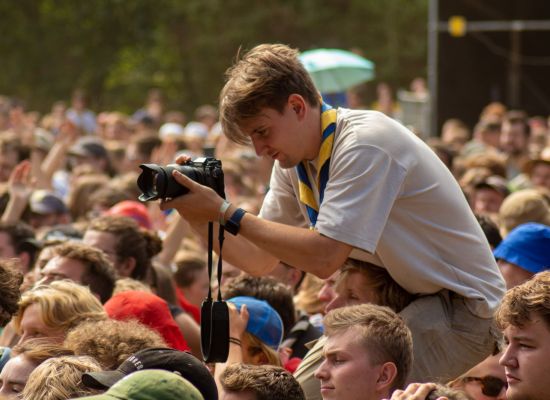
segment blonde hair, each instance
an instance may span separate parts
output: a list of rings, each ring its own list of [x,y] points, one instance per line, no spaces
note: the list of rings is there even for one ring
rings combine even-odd
[[[298,51],[282,44],[263,44],[253,48],[232,66],[226,72],[227,81],[220,94],[220,120],[224,134],[231,140],[237,143],[244,144],[250,143],[248,136],[242,132],[239,126],[245,119],[257,116],[262,108],[272,108],[279,112],[283,111],[290,95],[299,94],[312,106],[318,106],[320,96],[310,76],[298,58]]]
[[[324,312],[325,303],[318,299],[318,295],[324,284],[323,280],[312,274],[306,273],[298,292],[294,297],[294,302],[298,310],[301,310],[310,315]]]
[[[249,350],[249,355],[252,357],[260,352],[263,353],[267,360],[267,365],[282,366],[282,364],[278,352],[268,346],[254,335],[244,331],[244,335],[247,336],[248,342],[250,343]]]
[[[545,194],[545,192],[537,189],[523,189],[510,194],[503,202],[499,210],[499,230],[502,237],[506,237],[515,227],[528,222],[538,222],[546,225],[550,225],[550,200]]]
[[[108,318],[101,303],[91,292],[88,288],[75,283],[71,281],[64,280],[52,282],[47,285],[40,285],[24,293],[19,304],[19,309],[17,313],[14,317],[14,326],[18,332],[21,327],[21,321],[26,308],[33,304],[38,304],[40,308],[42,320],[46,326],[67,331],[84,321],[91,320],[103,320]]]
[[[94,394],[99,393],[99,391],[90,389],[84,386],[81,378],[84,373],[102,371],[100,364],[92,358],[87,356],[63,356],[49,359],[40,364],[30,375],[26,385],[22,393],[24,400],[33,400],[37,399],[46,400],[64,400],[72,398],[77,398]]]
[[[153,293],[153,292],[149,285],[141,281],[136,280],[132,278],[119,278],[115,283],[115,287],[113,291],[113,296],[119,293],[127,291],[141,291],[149,293]]]
[[[12,352],[14,356],[23,356],[35,365],[38,365],[53,357],[66,356],[74,355],[73,351],[61,345],[49,341],[43,338],[34,338],[26,341],[13,347]]]
[[[325,335],[329,337],[341,334],[355,328],[357,342],[367,349],[372,365],[378,365],[388,362],[393,362],[397,368],[397,373],[391,389],[398,389],[402,388],[411,369],[413,357],[412,350],[413,346],[411,332],[399,315],[394,312],[390,308],[367,303],[359,305],[343,307],[331,311],[324,317]]]

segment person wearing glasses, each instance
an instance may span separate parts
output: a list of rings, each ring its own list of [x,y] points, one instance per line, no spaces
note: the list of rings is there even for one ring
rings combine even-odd
[[[450,387],[464,391],[473,400],[506,400],[506,390],[508,386],[506,379],[505,371],[503,366],[499,365],[499,361],[500,355],[493,355],[488,357],[483,361],[456,379],[449,383]]]

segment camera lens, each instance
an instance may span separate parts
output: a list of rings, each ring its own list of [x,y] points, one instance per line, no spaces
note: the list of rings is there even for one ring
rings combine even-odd
[[[138,198],[142,201],[148,201],[155,200],[162,197],[162,193],[159,189],[162,184],[162,178],[161,178],[163,174],[162,167],[154,164],[143,164],[139,166],[142,170],[142,172],[138,178],[137,183],[142,193]]]
[[[157,186],[158,180],[158,173],[154,173],[154,175],[152,181],[152,191],[158,194],[158,190]]]

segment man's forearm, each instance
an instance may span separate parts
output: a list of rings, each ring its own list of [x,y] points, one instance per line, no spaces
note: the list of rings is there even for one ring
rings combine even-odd
[[[326,278],[343,265],[352,249],[349,245],[324,236],[315,231],[303,228],[290,226],[262,219],[247,213],[242,221],[240,234],[260,248],[289,265],[322,278]]]
[[[262,219],[251,214],[246,214],[242,220],[240,230],[237,236],[226,233],[222,251],[223,259],[250,274],[256,276],[266,275],[274,268],[280,260],[299,269],[316,275],[322,278],[326,278],[343,265],[352,249],[349,245],[321,235],[317,232],[302,228],[294,227]],[[207,242],[207,224],[200,225],[191,223],[192,227]],[[218,244],[218,224],[214,224],[214,250],[219,253]],[[230,215],[237,209],[233,205],[226,213]]]
[[[265,220],[251,214],[245,214],[240,224],[239,236],[244,237],[248,243],[254,250],[259,264],[267,262],[269,266],[258,269],[256,275],[264,274],[268,272],[275,266],[276,262],[280,260],[301,270],[312,273],[320,277],[328,277],[342,265],[351,251],[352,247],[344,243],[321,235],[317,232],[303,228],[290,226],[271,221]],[[225,214],[225,219],[234,214],[237,208],[232,204]],[[238,249],[237,255],[241,257],[245,254],[248,256],[244,249]],[[265,256],[277,261],[266,261]],[[253,271],[255,266],[251,265]],[[247,270],[251,274],[255,273]]]

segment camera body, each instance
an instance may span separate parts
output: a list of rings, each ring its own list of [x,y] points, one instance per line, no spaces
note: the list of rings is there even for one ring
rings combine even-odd
[[[211,188],[223,198],[225,198],[224,185],[224,178],[221,161],[211,157],[201,157],[181,165],[177,164],[171,164],[164,166],[160,166],[156,164],[140,164],[142,171],[137,180],[138,186],[142,192],[138,199],[142,201],[150,201],[160,199],[168,199],[187,194],[190,190],[176,182],[172,175],[172,171],[176,170],[198,183]]]

